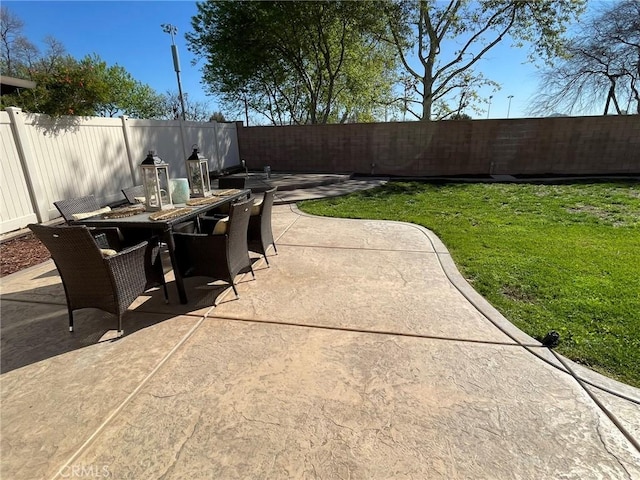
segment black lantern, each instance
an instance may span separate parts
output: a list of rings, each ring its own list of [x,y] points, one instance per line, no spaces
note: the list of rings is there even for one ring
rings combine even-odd
[[[154,150],[150,150],[146,158],[141,164],[142,178],[145,195],[145,207],[147,211],[156,211],[168,209],[173,207],[171,196],[168,167],[169,165],[156,155]]]
[[[197,145],[193,145],[193,151],[191,155],[187,160],[188,176],[191,188],[191,197],[202,197],[209,196],[211,192],[208,164],[208,159],[199,154],[199,150]]]

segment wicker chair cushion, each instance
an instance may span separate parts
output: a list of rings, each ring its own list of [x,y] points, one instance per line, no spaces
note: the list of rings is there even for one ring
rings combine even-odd
[[[118,253],[116,250],[110,249],[105,249],[101,248],[100,251],[103,257],[107,257],[115,255]]]
[[[227,233],[228,224],[229,220],[229,216],[226,216],[217,221],[213,230],[212,234],[215,235],[221,235]]]
[[[260,214],[263,201],[263,199],[261,199],[252,206],[251,212],[251,216],[255,216]]]
[[[107,206],[93,211],[88,212],[76,213],[72,215],[73,219],[76,220],[80,220],[95,216],[104,213],[110,212],[111,208]]]

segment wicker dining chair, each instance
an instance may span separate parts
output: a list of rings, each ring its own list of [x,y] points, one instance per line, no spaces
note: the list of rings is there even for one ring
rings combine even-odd
[[[75,220],[74,214],[79,214],[97,211],[102,208],[93,194],[88,196],[78,197],[67,199],[57,201],[53,203],[67,223],[70,224]]]
[[[128,187],[121,190],[126,199],[128,203],[133,205],[139,203],[136,199],[136,197],[140,198],[145,196],[144,185],[135,185],[137,186]]]
[[[254,279],[255,278],[250,257],[248,253],[247,232],[251,208],[254,200],[251,198],[231,205],[228,220],[222,220],[226,225],[226,231],[219,233],[181,233],[177,232],[173,234],[177,267],[183,277],[194,277],[201,276],[225,281],[231,285],[236,296],[239,297],[234,278],[243,271],[250,271]]]
[[[102,208],[93,194],[88,196],[78,197],[52,202],[64,219],[67,225],[72,225],[75,220],[74,215],[100,211]],[[120,249],[125,243],[123,234],[117,227],[104,227],[99,229],[94,228],[89,229],[101,248],[109,248]]]
[[[73,311],[85,308],[96,308],[117,316],[117,326],[118,336],[123,334],[122,318],[128,308],[138,296],[151,287],[163,286],[165,300],[169,299],[160,258],[157,240],[152,239],[120,251],[101,249],[86,226],[47,226],[31,223],[29,227],[50,252],[63,283],[67,302],[70,332],[74,329]]]
[[[264,192],[264,196],[262,202],[254,205],[248,227],[248,247],[250,251],[258,253],[262,255],[269,266],[269,262],[266,253],[269,247],[273,246],[274,251],[277,255],[277,248],[273,237],[271,219],[274,200],[277,186]]]
[[[101,227],[99,228],[91,227],[90,230],[101,248],[112,248],[119,250],[127,246],[131,246],[150,239],[154,235],[153,231],[148,229],[134,228]],[[105,207],[101,208],[97,200],[92,194],[88,196],[79,197],[56,201],[53,203],[66,221],[68,225],[73,225],[76,220],[75,215],[81,215],[88,212],[102,211]]]

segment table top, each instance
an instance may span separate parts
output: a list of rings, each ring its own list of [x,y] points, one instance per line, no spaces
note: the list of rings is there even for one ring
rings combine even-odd
[[[161,220],[154,220],[150,219],[150,215],[157,212],[145,212],[121,218],[104,218],[100,215],[72,222],[73,224],[94,227],[122,227],[143,228],[167,230],[177,224],[191,219],[210,210],[238,199],[251,194],[251,190],[247,189],[232,192],[227,191],[225,195],[215,195],[216,190],[213,190],[212,202],[201,205],[190,206],[186,204],[173,204],[174,208],[181,209],[185,209],[185,213],[177,217]],[[168,212],[171,210],[166,210],[162,212]]]

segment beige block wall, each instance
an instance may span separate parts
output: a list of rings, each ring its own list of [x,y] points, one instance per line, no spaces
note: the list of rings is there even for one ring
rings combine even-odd
[[[240,158],[245,160],[250,170],[262,170],[265,165],[270,165],[273,171],[333,173],[352,172],[364,174],[414,176],[514,174],[540,175],[545,174],[611,174],[640,173],[640,115],[625,116],[479,120],[459,121],[379,123],[367,124],[243,127],[238,123]]]

